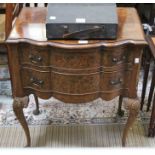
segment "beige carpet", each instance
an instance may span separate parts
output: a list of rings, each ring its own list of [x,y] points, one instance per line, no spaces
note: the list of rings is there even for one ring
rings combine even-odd
[[[30,129],[32,141],[32,147],[121,147],[121,136],[123,129],[124,125],[114,124],[112,125],[102,125],[76,126],[30,126]],[[15,127],[9,126],[11,127],[0,127],[0,147],[23,147],[26,143],[24,133],[20,126]],[[127,142],[127,146],[130,147],[155,147],[155,138],[149,138],[146,136],[147,132],[148,124],[142,124],[139,122],[137,122],[130,132],[129,135]]]

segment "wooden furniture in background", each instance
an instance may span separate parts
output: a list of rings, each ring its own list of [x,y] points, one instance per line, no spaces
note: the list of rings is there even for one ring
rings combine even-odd
[[[19,6],[18,4],[12,3],[8,3],[3,5],[6,7],[2,9],[6,10],[3,12],[5,13],[1,13],[0,16],[0,21],[1,19],[0,24],[0,53],[4,53],[5,52],[6,54],[7,50],[7,49],[5,45],[5,41],[9,34],[12,28],[13,22],[18,15],[20,11]]]
[[[143,87],[142,94],[141,109],[143,108],[143,107],[145,96],[146,89],[147,85],[148,77],[150,66],[150,64],[152,58],[155,63],[155,37],[151,36],[152,35],[147,35],[146,38],[147,41],[149,46],[148,46],[146,50],[147,50],[147,62],[145,66],[144,73]],[[148,98],[147,107],[147,111],[151,110],[150,109],[151,104],[153,95],[154,95],[153,103],[152,107],[152,111],[150,121],[148,132],[148,136],[150,137],[154,137],[155,135],[155,96],[154,92],[155,82],[155,64],[153,64],[152,76],[150,89]]]
[[[45,7],[47,7],[48,3],[39,3],[41,4],[37,3],[33,3],[33,7],[39,7],[41,5]],[[19,4],[26,7],[31,7],[32,3],[26,3],[22,4]]]
[[[4,53],[6,50],[4,43],[5,39],[5,11],[6,7],[4,3],[0,4],[0,53]]]
[[[151,25],[155,24],[155,4],[153,3],[140,3],[138,4],[137,5],[137,9],[139,13],[139,15],[143,23],[147,23]]]
[[[7,41],[9,52],[9,62],[12,84],[14,100],[13,107],[15,113],[25,132],[27,139],[27,147],[31,144],[29,129],[22,110],[28,106],[28,95],[32,93],[34,94],[36,102],[36,108],[35,113],[39,114],[39,109],[37,96],[46,99],[52,96],[66,103],[74,103],[76,104],[89,102],[100,97],[105,100],[110,100],[117,96],[120,96],[120,103],[123,97],[127,97],[124,103],[129,110],[129,116],[124,129],[122,140],[122,144],[124,147],[129,129],[134,122],[138,113],[140,104],[137,98],[137,85],[140,65],[142,52],[143,47],[147,44],[145,40],[141,24],[136,11],[134,8],[118,8],[118,18],[119,22],[118,31],[118,38],[115,40],[92,40],[83,42],[70,40],[55,40],[47,41],[46,35],[45,24],[47,9],[45,8],[23,8]]]
[[[5,14],[5,12],[6,4],[4,3],[0,3],[0,14]]]
[[[9,91],[7,91],[6,84],[7,86],[10,79],[8,68],[7,51],[7,47],[5,41],[9,34],[12,28],[13,23],[18,15],[19,11],[19,6],[18,4],[10,3],[4,4],[6,3],[1,3],[0,5],[4,6],[3,7],[3,11],[4,12],[0,11],[0,74],[1,72],[0,79],[0,95],[11,95],[11,90]],[[1,11],[1,7],[0,9]]]

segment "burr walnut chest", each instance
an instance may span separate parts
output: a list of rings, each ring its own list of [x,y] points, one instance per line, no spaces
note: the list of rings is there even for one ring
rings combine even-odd
[[[36,102],[36,109],[33,114],[39,114],[38,97],[45,99],[49,98],[52,96],[66,103],[86,103],[91,101],[100,97],[104,100],[110,100],[117,96],[128,97],[125,102],[130,111],[126,126],[125,125],[122,142],[124,146],[128,130],[134,121],[138,113],[139,107],[139,103],[136,98],[137,96],[136,92],[140,65],[141,61],[142,50],[146,43],[140,21],[136,11],[134,8],[117,8],[118,18],[118,32],[116,40],[75,40],[77,41],[69,40],[55,40],[47,41],[45,25],[47,10],[46,8],[23,8],[15,23],[11,33],[7,40],[10,70],[12,82],[12,87],[14,99],[13,106],[14,111],[17,117],[24,129],[27,139],[27,145],[30,146],[30,136],[27,124],[23,114],[23,108],[28,106],[28,95],[32,93],[34,94]]]

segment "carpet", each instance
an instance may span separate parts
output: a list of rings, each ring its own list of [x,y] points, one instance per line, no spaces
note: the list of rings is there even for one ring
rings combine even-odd
[[[118,147],[122,147],[121,142],[122,134],[124,126],[124,124],[110,124],[106,125],[67,125],[57,126],[53,125],[29,126],[31,137],[31,146],[32,148],[37,147],[52,148],[59,148],[84,147]],[[0,127],[0,148],[5,147],[9,148],[16,147],[24,147],[26,143],[26,139],[23,131],[20,126],[10,126],[8,127]],[[136,122],[132,129],[130,131],[128,135],[126,147],[155,147],[155,138],[149,138],[146,136],[148,128],[148,124],[144,124],[137,122]]]

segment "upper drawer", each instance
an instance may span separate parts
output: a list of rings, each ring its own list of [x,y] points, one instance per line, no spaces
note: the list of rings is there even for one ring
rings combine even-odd
[[[73,72],[74,70],[78,71],[78,69],[82,69],[91,70],[98,69],[100,66],[100,53],[99,48],[83,49],[66,49],[55,48],[51,49],[54,51],[51,55],[51,65],[53,68],[64,69],[64,70],[67,69],[67,70],[71,69]]]
[[[103,62],[101,62],[104,67],[112,67],[116,66],[115,67],[122,64],[127,63],[131,63],[133,58],[132,54],[132,50],[129,46],[127,47],[122,47],[108,48],[108,49],[106,48],[102,50],[102,54],[103,52],[101,60]]]
[[[22,52],[20,52],[20,60],[21,64],[26,64],[40,66],[49,66],[50,64],[50,53],[48,51],[48,47],[43,47],[37,46],[26,44],[22,44],[18,47],[20,48],[19,51],[22,50]]]
[[[133,52],[134,50],[129,46],[110,48],[105,48],[101,50],[99,49],[101,48],[81,49],[64,49],[52,47],[43,47],[27,44],[21,44],[19,47],[22,52],[20,52],[20,58],[21,64],[31,65],[41,67],[50,67],[54,69],[68,70],[77,71],[80,69],[88,71],[99,71],[100,67],[104,67],[108,69],[110,67],[115,68],[116,70],[117,67],[126,63],[132,63],[133,56]]]

